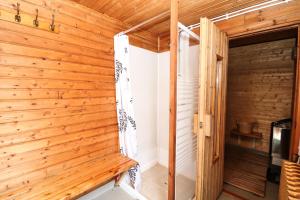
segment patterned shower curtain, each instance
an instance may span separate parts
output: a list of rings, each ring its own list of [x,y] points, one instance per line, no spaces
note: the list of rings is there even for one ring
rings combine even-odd
[[[128,36],[124,35],[114,35],[115,71],[116,95],[117,110],[119,130],[119,139],[120,149],[121,153],[135,160],[137,156],[137,143],[136,124],[134,115],[133,104],[133,98],[131,92],[129,73],[130,72],[129,57],[129,41]],[[135,189],[139,190],[141,183],[141,174],[139,164],[135,167],[131,168],[128,172],[127,180]]]

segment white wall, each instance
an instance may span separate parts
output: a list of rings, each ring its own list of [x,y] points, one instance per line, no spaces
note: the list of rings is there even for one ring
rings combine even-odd
[[[168,162],[169,134],[169,97],[170,89],[169,91],[170,69],[170,55],[169,51],[167,52],[159,53],[158,56],[158,84],[157,82],[158,88],[158,95],[157,102],[158,100],[157,111],[157,141],[158,147],[157,145],[158,153],[158,162],[164,166],[168,167]]]
[[[133,46],[130,46],[130,74],[131,82],[132,94],[134,98],[134,108],[137,127],[138,153],[138,162],[140,163],[142,171],[146,170],[157,163],[157,72],[157,60],[158,58],[157,53]]]

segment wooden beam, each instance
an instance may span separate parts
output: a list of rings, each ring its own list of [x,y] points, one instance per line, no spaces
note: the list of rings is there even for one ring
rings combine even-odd
[[[170,35],[170,105],[169,130],[169,164],[168,187],[168,200],[175,200],[175,185],[176,151],[176,123],[177,91],[177,57],[178,35],[178,8],[179,0],[171,0],[171,12]]]

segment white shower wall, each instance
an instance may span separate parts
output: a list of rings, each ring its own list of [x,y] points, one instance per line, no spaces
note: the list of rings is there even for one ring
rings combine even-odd
[[[137,128],[139,153],[138,160],[141,166],[142,170],[148,169],[157,163],[162,165],[168,167],[169,120],[169,70],[170,52],[156,53],[143,49],[132,46],[130,48],[130,59],[131,69],[130,73],[132,84],[132,91],[135,101],[134,107],[137,123]],[[197,83],[196,85],[198,74],[198,56],[199,58],[198,46],[192,46],[189,53],[190,65],[194,75],[190,80],[178,81],[178,91],[179,95],[178,114],[179,114],[177,132],[177,172],[191,179],[195,179],[195,139],[192,134],[192,122],[190,117],[196,107],[193,103],[197,97]]]
[[[157,53],[140,48],[132,46],[130,46],[130,73],[132,93],[134,100],[134,109],[137,127],[138,155],[138,161],[141,166],[141,170],[144,171],[148,169],[157,163],[157,81],[158,67],[157,65],[158,61],[158,57]]]

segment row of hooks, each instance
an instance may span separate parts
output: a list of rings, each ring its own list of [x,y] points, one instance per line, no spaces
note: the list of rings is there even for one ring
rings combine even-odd
[[[20,5],[21,4],[17,3],[17,9],[16,7],[17,12],[15,16],[15,21],[19,23],[21,23],[22,19],[20,13]],[[33,24],[35,27],[39,27],[40,23],[39,22],[39,11],[40,10],[36,9],[36,15],[34,21],[33,19]],[[49,27],[49,28],[51,31],[55,31],[55,16],[56,15],[52,14],[52,18],[51,23]]]

